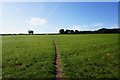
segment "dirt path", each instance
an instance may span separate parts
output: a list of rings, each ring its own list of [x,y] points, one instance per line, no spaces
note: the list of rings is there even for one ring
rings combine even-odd
[[[56,79],[62,79],[63,77],[62,76],[61,65],[60,58],[58,50],[58,48],[54,39],[53,37],[54,47],[55,45],[56,58],[56,66],[55,64],[56,70]]]

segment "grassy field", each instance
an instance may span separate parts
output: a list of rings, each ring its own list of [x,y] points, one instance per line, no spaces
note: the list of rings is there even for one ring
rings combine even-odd
[[[120,50],[118,50],[118,34],[84,34],[74,35],[70,34],[72,35],[55,35],[53,36],[57,44],[59,52],[61,58],[63,77],[66,78],[117,78],[118,76],[118,52],[120,52]],[[2,77],[5,78],[54,78],[55,76],[55,49],[54,47],[52,35],[12,35],[8,36],[3,36],[2,39]]]
[[[86,35],[81,34],[79,35],[58,35],[54,36],[55,39],[58,46],[59,52],[61,56],[62,68],[64,78],[117,78],[118,76],[118,35],[116,34],[84,34]],[[120,53],[120,50],[119,51]]]
[[[0,36],[0,79],[2,79],[2,36]]]
[[[5,78],[54,78],[55,76],[55,70],[54,66],[55,60],[55,52],[53,42],[52,40],[52,36],[46,35],[36,36],[38,35],[19,35],[15,36],[3,36],[2,39],[3,43],[2,41],[2,63],[3,61],[2,70],[2,77]]]

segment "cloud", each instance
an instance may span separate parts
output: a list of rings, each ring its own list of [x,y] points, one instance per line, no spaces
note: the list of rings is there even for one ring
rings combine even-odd
[[[75,25],[71,27],[71,29],[76,30],[82,30],[88,27],[88,25]]]
[[[118,28],[120,25],[116,24],[105,24],[106,28]]]
[[[96,24],[92,24],[86,25],[87,24],[83,25],[74,25],[69,28],[66,29],[79,30],[81,31],[86,30],[96,30],[102,28],[118,28],[118,24],[112,24],[98,23],[94,23]]]
[[[91,30],[102,27],[103,26],[105,25],[102,23],[94,23],[96,24],[92,24],[86,25],[87,24],[81,25],[75,25],[71,26],[71,28],[69,29],[78,30]]]
[[[20,8],[16,8],[17,11],[22,12],[24,11]]]
[[[26,22],[30,25],[33,26],[42,26],[46,24],[47,22],[47,20],[38,18],[31,18],[31,19],[24,21]]]
[[[100,23],[97,23],[92,25],[94,27],[99,27],[105,24]]]

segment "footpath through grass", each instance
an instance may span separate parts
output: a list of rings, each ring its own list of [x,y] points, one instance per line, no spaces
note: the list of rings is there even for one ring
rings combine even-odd
[[[5,78],[54,78],[55,76],[55,64],[54,66],[55,60],[55,52],[53,42],[52,36],[50,35],[14,35],[16,36],[12,35],[13,36],[9,35],[11,36],[3,36],[2,39],[2,64],[3,62],[2,69],[2,77]]]
[[[118,48],[118,34],[81,34],[77,35],[54,35],[54,38],[57,44],[59,53],[61,58],[63,77],[66,78],[117,78],[118,76],[118,58],[120,51]],[[5,78],[55,78],[55,49],[53,43],[52,35],[11,35],[7,36],[2,36],[2,77]]]
[[[54,37],[58,47],[60,56],[61,56],[62,67],[62,71],[64,76],[62,77],[67,78],[118,78],[118,52],[120,52],[120,50],[118,48],[118,34],[83,34],[85,35],[82,34],[78,35],[54,35]]]

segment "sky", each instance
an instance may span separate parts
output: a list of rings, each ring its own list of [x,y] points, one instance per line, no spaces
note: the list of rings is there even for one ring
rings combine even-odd
[[[2,2],[4,3],[0,3],[1,7],[1,12],[2,16],[1,21],[3,23],[0,23],[2,27],[2,29],[0,29],[0,33],[4,33],[8,34],[10,33],[12,34],[17,33],[15,34],[22,33],[28,33],[28,30],[33,30],[35,34],[36,33],[58,33],[60,29],[68,29],[84,31],[87,30],[97,30],[101,28],[117,28],[118,26],[118,2]]]
[[[119,0],[0,0],[0,2],[119,2]]]

